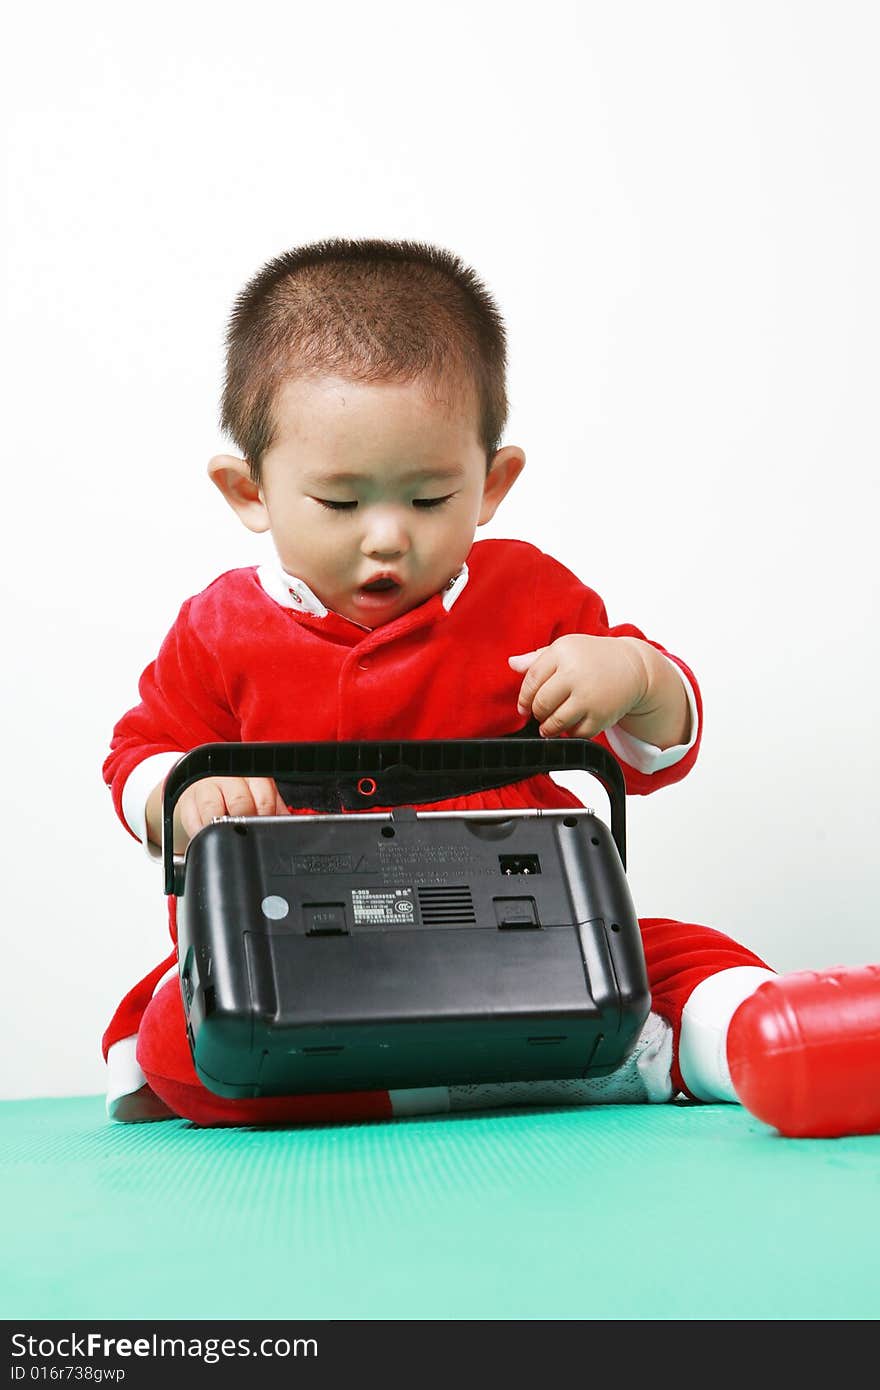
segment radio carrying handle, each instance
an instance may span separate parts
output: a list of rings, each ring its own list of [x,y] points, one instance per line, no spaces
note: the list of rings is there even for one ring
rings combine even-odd
[[[208,776],[263,777],[280,780],[301,778],[346,785],[347,793],[362,798],[348,809],[369,809],[371,804],[384,806],[396,803],[382,796],[383,776],[403,771],[426,775],[463,773],[478,778],[501,778],[497,786],[556,771],[587,771],[602,784],[610,800],[611,832],[625,870],[626,864],[625,821],[625,783],[619,764],[608,750],[591,740],[578,738],[554,739],[511,737],[482,739],[345,742],[214,743],[201,745],[182,756],[171,770],[163,789],[163,857],[166,895],[183,893],[185,864],[175,862],[173,852],[173,812],[180,795],[192,784]],[[410,799],[396,804],[412,804]]]

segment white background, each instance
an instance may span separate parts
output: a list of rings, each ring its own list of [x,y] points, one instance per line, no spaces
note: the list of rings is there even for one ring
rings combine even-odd
[[[511,418],[505,441],[525,448],[528,468],[484,536],[520,536],[552,552],[605,597],[611,622],[632,621],[694,667],[707,703],[702,757],[689,779],[658,796],[629,801],[630,882],[639,912],[707,923],[740,938],[781,970],[880,960],[877,828],[878,250],[879,11],[872,3],[488,3],[215,4],[20,6],[6,28],[8,190],[3,491],[3,1096],[67,1095],[103,1090],[99,1038],[120,996],[167,951],[160,873],[116,821],[100,772],[110,735],[183,599],[226,569],[270,558],[205,478],[207,458],[228,445],[217,427],[225,321],[237,290],[269,257],[328,235],[406,237],[445,245],[471,264],[497,298],[509,329]]]

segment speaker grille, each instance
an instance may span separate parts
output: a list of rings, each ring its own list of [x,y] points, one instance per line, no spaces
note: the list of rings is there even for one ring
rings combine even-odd
[[[418,891],[420,909],[424,925],[452,924],[463,925],[475,924],[476,917],[470,889],[467,885],[459,886],[440,885],[420,887]]]

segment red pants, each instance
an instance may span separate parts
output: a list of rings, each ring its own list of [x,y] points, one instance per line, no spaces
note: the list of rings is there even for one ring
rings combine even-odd
[[[203,1126],[356,1121],[392,1117],[391,1103],[386,1091],[237,1099],[227,1099],[214,1094],[203,1085],[195,1071],[188,1045],[179,982],[174,978],[161,987],[145,1009],[138,1033],[137,1060],[155,1094],[176,1114]],[[644,918],[640,920],[653,1010],[668,1020],[673,1029],[672,1091],[686,1091],[678,1066],[678,1044],[682,1010],[693,989],[706,978],[731,967],[750,966],[769,968],[759,957],[720,932],[704,926],[660,918]]]

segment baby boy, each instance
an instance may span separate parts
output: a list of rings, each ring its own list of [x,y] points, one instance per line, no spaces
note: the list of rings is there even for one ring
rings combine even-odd
[[[270,533],[278,562],[227,572],[186,602],[139,686],[140,703],[117,722],[104,774],[123,825],[159,857],[163,781],[181,753],[207,742],[499,737],[536,719],[543,737],[594,737],[618,758],[630,794],[647,794],[687,775],[699,754],[703,704],[693,671],[631,624],[610,626],[601,598],[561,563],[524,541],[474,539],[478,528],[490,521],[526,465],[522,448],[501,443],[507,415],[505,331],[497,307],[474,273],[447,251],[417,243],[337,240],[299,248],[271,261],[243,288],[230,319],[221,423],[239,451],[210,460],[209,476],[249,530]],[[730,1056],[761,1053],[761,1002],[781,981],[758,956],[712,928],[665,919],[640,919],[654,1009],[628,1064],[611,1081],[480,1087],[479,1104],[666,1100],[679,1092],[701,1100],[744,1100],[731,1079]],[[386,1116],[476,1103],[455,1089],[230,1100],[208,1093],[194,1073],[186,1036],[173,952],[122,1001],[104,1037],[110,1117],[129,1121],[184,1116],[200,1124],[276,1123]],[[175,852],[216,816],[284,814],[288,808],[270,779],[215,777],[189,787],[175,808]],[[547,775],[430,804],[433,810],[577,806],[579,801]]]

